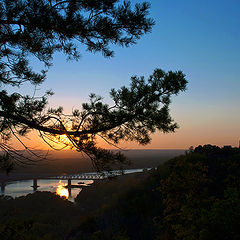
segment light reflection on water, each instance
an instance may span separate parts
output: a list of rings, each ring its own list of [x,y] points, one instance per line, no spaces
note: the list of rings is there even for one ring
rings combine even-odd
[[[70,194],[69,190],[65,187],[67,185],[61,182],[63,181],[59,180],[57,189],[56,190],[56,194],[62,197],[66,197],[64,198],[68,199]]]
[[[60,180],[62,181],[51,179],[38,179],[37,181],[37,185],[39,186],[37,190],[40,191],[49,191],[57,194],[64,197],[64,196],[69,200],[73,202],[76,197],[78,194],[82,189],[83,188],[71,188],[70,193],[72,194],[69,194],[69,190],[63,186],[67,186],[67,180]],[[33,184],[33,180],[22,180],[20,181],[16,181],[7,183],[4,195],[8,195],[14,197],[24,196],[30,193],[34,193],[33,187],[31,187]],[[71,183],[73,185],[86,186],[93,183],[93,180],[72,180]],[[80,185],[79,185],[78,182],[85,183]]]

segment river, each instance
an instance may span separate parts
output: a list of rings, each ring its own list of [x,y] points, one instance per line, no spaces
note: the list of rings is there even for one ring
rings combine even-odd
[[[81,191],[83,187],[90,187],[91,185],[94,181],[89,179],[90,180],[71,180],[71,185],[74,187],[69,188],[67,187],[68,183],[68,180],[50,179],[38,179],[37,182],[38,188],[37,186],[37,191],[48,191],[52,192],[73,202],[76,197]],[[33,180],[21,180],[17,181],[5,182],[5,185],[1,192],[1,195],[7,195],[15,198],[16,197],[24,196],[28,194],[32,193],[36,191],[36,188],[34,191],[33,184]],[[143,169],[130,169],[124,171],[124,174],[134,173],[143,171]],[[96,173],[91,173],[94,174],[98,174]]]

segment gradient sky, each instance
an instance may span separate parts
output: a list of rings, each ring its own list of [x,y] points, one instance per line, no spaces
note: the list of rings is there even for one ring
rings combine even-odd
[[[221,146],[226,145],[238,146],[238,141],[240,137],[240,76],[239,72],[240,68],[240,12],[240,0],[203,0],[199,1],[187,0],[152,0],[150,14],[156,23],[151,33],[146,35],[139,40],[137,44],[128,48],[114,47],[115,57],[111,59],[106,59],[100,54],[93,54],[85,52],[85,48],[80,46],[82,57],[78,62],[67,62],[65,56],[60,54],[55,55],[53,67],[49,71],[47,80],[41,87],[40,93],[47,89],[53,89],[55,94],[50,100],[50,106],[63,106],[66,111],[71,111],[72,107],[79,108],[83,102],[87,101],[89,93],[93,92],[103,96],[105,100],[109,102],[108,92],[113,88],[117,88],[129,84],[129,80],[132,75],[149,76],[155,68],[161,68],[166,71],[171,70],[183,70],[189,83],[187,91],[174,98],[171,107],[171,113],[173,117],[180,126],[176,133],[168,134],[157,133],[153,135],[151,144],[144,147],[134,143],[122,143],[121,147],[132,148],[175,149],[184,149],[201,144],[213,144]],[[40,140],[36,140],[35,146],[43,146]],[[101,145],[107,147],[106,143]],[[135,3],[140,1],[131,1]]]

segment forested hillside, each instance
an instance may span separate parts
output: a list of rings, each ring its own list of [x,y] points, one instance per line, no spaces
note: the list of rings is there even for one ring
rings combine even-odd
[[[15,199],[0,198],[0,233],[1,239],[36,239],[101,240],[142,240],[146,239],[163,240],[206,240],[210,239],[225,240],[240,240],[239,228],[240,224],[240,149],[228,147],[221,148],[209,145],[205,145],[190,150],[185,154],[167,161],[156,169],[145,173],[119,177],[116,180],[97,182],[91,187],[80,193],[76,200],[76,204],[71,204],[67,201],[50,193],[38,193]]]
[[[70,239],[148,239],[168,240],[179,239],[185,240],[230,239],[236,240],[240,238],[239,230],[240,224],[240,149],[228,147],[221,148],[209,145],[200,146],[179,157],[173,159],[158,167],[157,171],[152,171],[148,177],[135,187],[120,196],[117,201],[111,205],[105,206],[99,214],[87,219],[79,228],[72,232]]]

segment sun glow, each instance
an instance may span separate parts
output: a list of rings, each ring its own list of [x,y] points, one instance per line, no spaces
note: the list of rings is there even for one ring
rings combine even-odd
[[[56,194],[62,197],[65,197],[66,199],[70,196],[69,195],[68,189],[65,188],[66,184],[62,183],[60,179],[58,183],[59,184],[58,187],[57,185]]]
[[[70,143],[71,145],[71,142],[66,134],[62,134],[64,135],[61,135],[58,137],[58,141],[61,143],[69,145]]]
[[[53,136],[49,136],[47,142],[49,142],[50,145],[55,149],[72,148],[73,146],[73,144],[69,138],[66,134],[62,134],[62,135]]]

